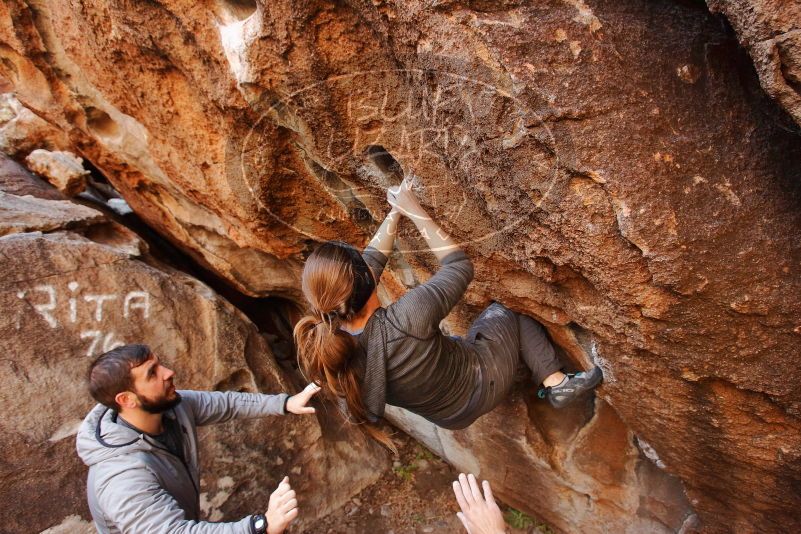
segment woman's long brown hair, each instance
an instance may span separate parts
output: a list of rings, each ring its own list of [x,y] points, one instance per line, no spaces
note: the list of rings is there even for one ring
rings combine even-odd
[[[370,436],[397,454],[397,449],[388,434],[368,421],[366,408],[363,401],[361,383],[353,362],[353,357],[358,349],[355,337],[339,328],[342,321],[351,319],[359,310],[348,309],[348,302],[353,289],[353,270],[350,256],[343,244],[329,242],[321,245],[310,255],[305,264],[302,276],[302,290],[310,306],[309,313],[299,320],[294,329],[294,336],[300,365],[307,378],[320,385],[329,396],[344,398],[352,420]]]

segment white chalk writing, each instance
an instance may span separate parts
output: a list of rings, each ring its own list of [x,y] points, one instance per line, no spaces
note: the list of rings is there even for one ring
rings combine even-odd
[[[70,297],[69,301],[69,305],[70,321],[73,323],[77,321],[77,301],[75,297]],[[75,292],[79,287],[77,282],[73,281],[68,284],[68,287],[71,292]]]
[[[91,357],[101,353],[106,352],[120,346],[124,345],[123,342],[115,340],[115,334],[112,332],[106,333],[96,330],[87,331],[81,332],[80,337],[82,339],[92,339],[91,343],[86,353],[86,356]]]
[[[95,321],[99,322],[102,320],[103,306],[103,302],[116,299],[116,295],[85,295],[83,299],[87,302],[95,301],[96,303],[95,313],[94,315]]]
[[[80,295],[80,285],[75,281],[71,281],[67,284],[66,307],[59,298],[59,291],[54,285],[38,285],[32,288],[16,292],[18,299],[26,301],[33,310],[53,329],[60,327],[59,318],[66,319],[65,324],[81,323],[81,317],[91,322],[92,326],[84,330],[80,330],[80,339],[90,341],[85,355],[94,356],[124,344],[115,331],[115,327],[119,327],[120,314],[125,323],[147,321],[150,316],[150,293],[138,289],[123,294],[101,293]],[[17,330],[21,329],[25,323],[24,310],[19,311],[16,323]]]
[[[124,318],[129,318],[131,308],[132,309],[141,309],[144,320],[145,319],[149,318],[150,305],[149,294],[143,291],[132,291],[127,294],[124,300]]]
[[[51,328],[56,328],[58,325],[58,320],[50,313],[56,309],[56,293],[54,287],[47,285],[39,285],[34,288],[35,291],[47,293],[49,299],[47,303],[34,304],[34,307],[39,314],[44,318]]]

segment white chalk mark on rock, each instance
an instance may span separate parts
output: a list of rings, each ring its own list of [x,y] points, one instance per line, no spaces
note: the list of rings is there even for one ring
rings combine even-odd
[[[124,345],[124,342],[117,340],[114,332],[109,332],[104,335],[103,331],[96,330],[82,331],[79,338],[84,339],[92,339],[91,343],[86,352],[86,356],[92,357],[98,354],[100,348],[102,352],[106,352],[120,346]]]
[[[652,446],[637,436],[636,438],[639,447],[643,452],[647,458],[653,462],[656,466],[662,469],[666,469],[666,464],[661,460],[656,452]]]
[[[94,355],[97,345],[101,339],[102,333],[96,330],[87,331],[81,332],[80,337],[81,339],[85,339],[92,338],[92,341],[85,355],[90,357]]]
[[[202,512],[207,516],[210,521],[220,521],[223,517],[220,507],[224,504],[233,493],[234,481],[230,476],[225,476],[217,480],[217,491],[211,499],[208,492],[201,493],[200,498],[200,507]]]
[[[149,294],[143,291],[132,291],[125,295],[123,316],[127,319],[129,318],[131,309],[141,309],[144,320],[149,318],[150,305]]]
[[[118,297],[115,295],[105,294],[91,295],[84,295],[84,300],[87,302],[96,302],[96,306],[94,316],[96,322],[102,321],[103,313],[103,303],[110,300],[114,300]]]
[[[68,515],[58,524],[40,532],[40,534],[94,534],[97,532],[92,522],[85,520],[78,515]]]
[[[594,33],[602,27],[600,20],[595,15],[591,8],[585,4],[584,0],[563,0],[563,2],[575,8],[579,13],[572,19],[575,21],[588,27],[590,31]]]
[[[593,363],[602,369],[604,377],[603,380],[607,383],[612,383],[616,381],[610,363],[599,354],[597,345],[594,339],[591,342],[591,356]]]
[[[715,188],[722,193],[725,197],[733,206],[737,207],[741,207],[741,202],[739,198],[731,188],[731,183],[727,181],[722,184],[715,184]]]
[[[249,66],[247,60],[247,52],[249,47],[249,43],[254,39],[258,32],[260,22],[258,17],[250,17],[242,20],[219,26],[221,43],[231,71],[237,82],[241,84],[249,81]]]
[[[53,442],[59,441],[63,439],[77,434],[79,429],[82,421],[77,419],[76,420],[68,421],[62,424],[48,439],[48,441]]]
[[[42,316],[51,328],[55,328],[58,326],[58,322],[54,316],[49,313],[56,309],[56,293],[54,288],[49,285],[41,285],[35,287],[34,290],[37,291],[47,293],[49,300],[47,303],[34,305],[34,309]]]

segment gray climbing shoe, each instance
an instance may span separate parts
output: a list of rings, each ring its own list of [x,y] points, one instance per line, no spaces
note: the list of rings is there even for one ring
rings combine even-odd
[[[603,374],[601,369],[597,366],[588,371],[571,374],[567,374],[567,379],[562,385],[541,388],[538,392],[538,398],[547,398],[551,405],[555,408],[561,408],[570,404],[586,393],[594,389],[603,380]]]

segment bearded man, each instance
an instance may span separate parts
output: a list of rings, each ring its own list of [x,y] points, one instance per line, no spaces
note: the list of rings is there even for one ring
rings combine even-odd
[[[93,361],[88,372],[89,392],[98,403],[83,421],[77,437],[77,452],[89,469],[87,489],[89,507],[99,534],[135,533],[140,534],[170,533],[213,534],[280,534],[298,516],[297,500],[286,476],[270,497],[266,512],[249,515],[236,522],[218,523],[200,521],[200,502],[197,427],[227,421],[234,418],[251,418],[271,415],[310,414],[316,410],[306,404],[319,389],[312,383],[295,396],[231,392],[177,391],[173,383],[175,373],[162,364],[146,345],[134,344],[116,348],[103,354]]]

